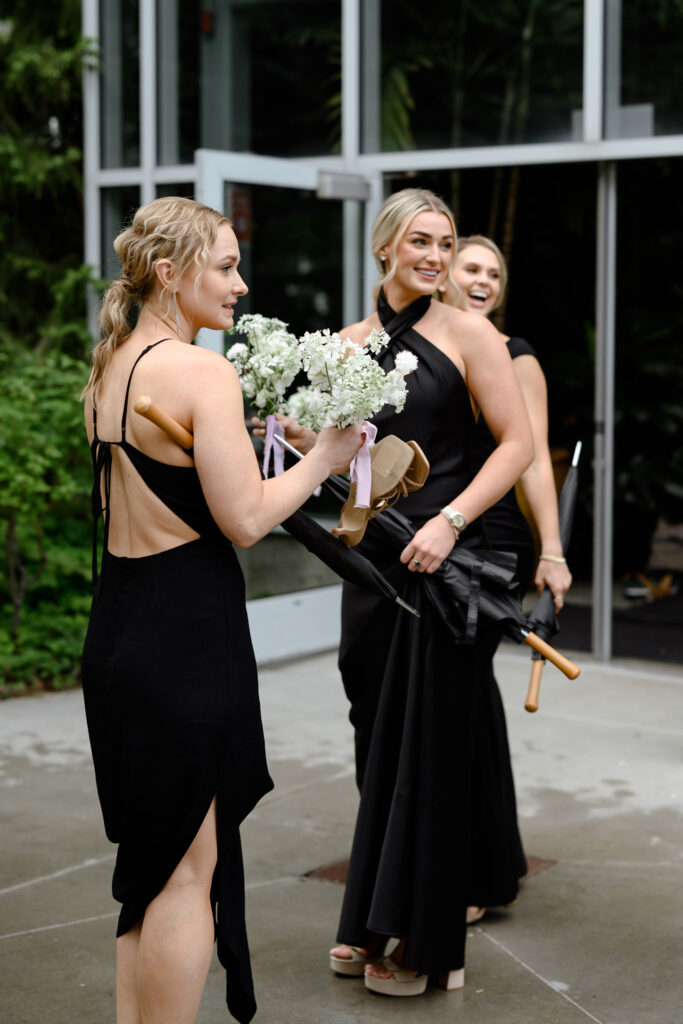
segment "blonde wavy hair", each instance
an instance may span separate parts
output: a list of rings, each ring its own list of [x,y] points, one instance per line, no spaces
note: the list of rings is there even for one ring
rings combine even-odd
[[[416,215],[423,212],[434,212],[445,215],[449,220],[453,235],[453,253],[449,270],[449,275],[455,262],[457,235],[453,213],[444,201],[430,190],[417,188],[408,188],[395,193],[388,198],[380,210],[373,225],[371,237],[371,247],[380,275],[374,290],[375,301],[382,287],[393,278],[396,271],[396,248]],[[381,249],[391,247],[392,258],[390,270],[386,270],[386,262],[378,256]]]
[[[500,289],[498,297],[491,309],[491,313],[501,304],[504,298],[508,282],[508,272],[506,260],[502,252],[496,243],[486,236],[476,234],[459,238],[456,247],[456,258],[469,247],[477,245],[487,248],[496,256],[499,265],[500,279]],[[451,269],[450,280],[459,293],[461,288],[453,278]]]
[[[101,339],[92,352],[92,370],[82,397],[91,395],[94,399],[114,353],[131,332],[132,312],[140,310],[153,292],[156,280],[156,264],[163,259],[171,260],[179,277],[194,265],[200,270],[194,285],[197,290],[221,224],[231,224],[222,214],[193,200],[182,197],[162,197],[138,208],[131,223],[115,239],[114,248],[121,262],[121,274],[107,289],[103,297],[99,315]],[[165,286],[159,295],[166,300],[166,313],[170,313],[171,299]]]

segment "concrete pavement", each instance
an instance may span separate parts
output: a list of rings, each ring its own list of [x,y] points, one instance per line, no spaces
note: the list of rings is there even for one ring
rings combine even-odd
[[[582,676],[572,683],[547,666],[538,714],[523,711],[529,667],[527,651],[506,645],[496,661],[505,700],[517,783],[521,825],[527,853],[543,862],[528,879],[514,909],[489,914],[469,932],[465,990],[449,993],[431,987],[423,997],[399,1000],[369,994],[359,980],[335,978],[327,966],[342,894],[340,885],[305,877],[309,871],[347,856],[356,808],[352,737],[333,653],[261,668],[261,693],[270,765],[277,787],[256,809],[243,828],[247,881],[247,915],[259,1011],[255,1024],[383,1024],[390,1021],[450,1024],[681,1024],[683,1017],[683,675],[680,667],[628,662],[600,665],[581,655]],[[2,855],[0,865],[0,1021],[4,1024],[113,1024],[115,906],[109,893],[114,851],[104,838],[94,786],[80,691],[7,701],[0,704],[0,791],[2,795]],[[224,1002],[224,974],[214,961],[200,1013],[199,1024],[230,1020]]]

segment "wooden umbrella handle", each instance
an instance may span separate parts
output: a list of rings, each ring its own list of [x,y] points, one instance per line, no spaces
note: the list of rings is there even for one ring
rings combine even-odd
[[[155,404],[149,396],[141,395],[134,401],[134,411],[139,414],[167,433],[170,438],[185,450],[192,449],[194,441],[193,435],[172,417]]]
[[[535,712],[538,708],[538,699],[541,679],[545,662],[543,659],[533,660],[527,696],[525,703],[525,709],[529,712]]]
[[[574,679],[578,677],[580,673],[580,667],[561,654],[534,633],[530,631],[524,635],[524,642],[533,648],[545,658],[551,662],[570,679]]]

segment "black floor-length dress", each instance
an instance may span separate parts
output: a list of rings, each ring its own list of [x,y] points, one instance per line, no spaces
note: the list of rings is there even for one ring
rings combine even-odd
[[[499,686],[495,677],[492,657],[486,679],[484,711],[479,719],[480,734],[474,749],[474,784],[472,810],[472,858],[469,888],[471,905],[489,907],[504,905],[514,898],[514,879],[522,877],[528,869],[517,822],[516,798],[511,767],[505,714]],[[513,487],[482,516],[487,543],[493,550],[513,553],[517,558],[517,573],[522,591],[526,591],[532,582],[536,563],[536,552],[530,527],[520,508]],[[471,471],[475,474],[494,450],[496,443],[484,419],[480,416],[475,429],[470,450]],[[512,337],[506,342],[512,360],[524,355],[538,358],[532,346],[522,338]]]
[[[244,916],[244,882],[239,824],[272,784],[266,763],[254,657],[248,627],[242,574],[234,549],[210,515],[195,468],[172,466],[149,457],[126,441],[126,420],[130,387],[137,359],[130,376],[123,407],[120,441],[99,439],[95,413],[93,511],[96,524],[101,505],[100,480],[104,486],[104,551],[83,652],[82,671],[85,705],[98,789],[107,837],[118,846],[112,893],[122,906],[116,935],[123,935],[143,917],[146,907],[162,888],[188,849],[216,796],[218,857],[211,893],[219,958],[227,973],[227,1005],[237,1021],[248,1022],[256,1011]],[[158,554],[130,559],[107,552],[112,446],[120,447],[152,492],[201,536]]]
[[[405,964],[430,975],[463,966],[471,858],[474,745],[488,730],[480,728],[480,716],[485,710],[486,675],[499,634],[480,617],[476,645],[455,644],[427,598],[421,579],[399,562],[396,549],[385,547],[370,521],[360,550],[380,567],[406,601],[421,611],[419,619],[349,584],[344,585],[339,663],[355,730],[358,780],[361,796],[337,941],[367,948],[376,936],[406,937]],[[380,292],[377,312],[392,340],[377,358],[389,370],[398,351],[409,348],[419,359],[417,370],[407,380],[409,395],[402,414],[384,411],[375,418],[379,437],[390,433],[419,442],[431,464],[426,486],[399,501],[397,508],[419,527],[463,491],[471,478],[469,452],[475,421],[466,384],[452,361],[412,327],[428,310],[430,298],[420,298],[396,315]],[[468,527],[458,544],[483,544],[480,524],[476,521]]]

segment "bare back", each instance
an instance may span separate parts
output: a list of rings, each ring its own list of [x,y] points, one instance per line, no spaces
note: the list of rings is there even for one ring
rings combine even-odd
[[[137,340],[133,334],[115,353],[105,375],[96,403],[96,420],[97,438],[104,443],[125,441],[150,458],[170,466],[193,467],[193,460],[163,432],[133,411],[133,405],[138,395],[147,394],[179,422],[189,423],[186,389],[182,382],[187,380],[189,346],[170,338],[143,354],[148,345],[147,339]],[[122,557],[137,558],[167,550],[197,538],[199,534],[185,523],[148,487],[121,444],[111,444],[110,522],[107,547],[111,554]],[[93,406],[90,397],[85,406],[86,427],[91,445],[94,438]],[[105,484],[100,482],[103,508],[106,502]],[[127,407],[124,411],[126,390],[130,378]]]

